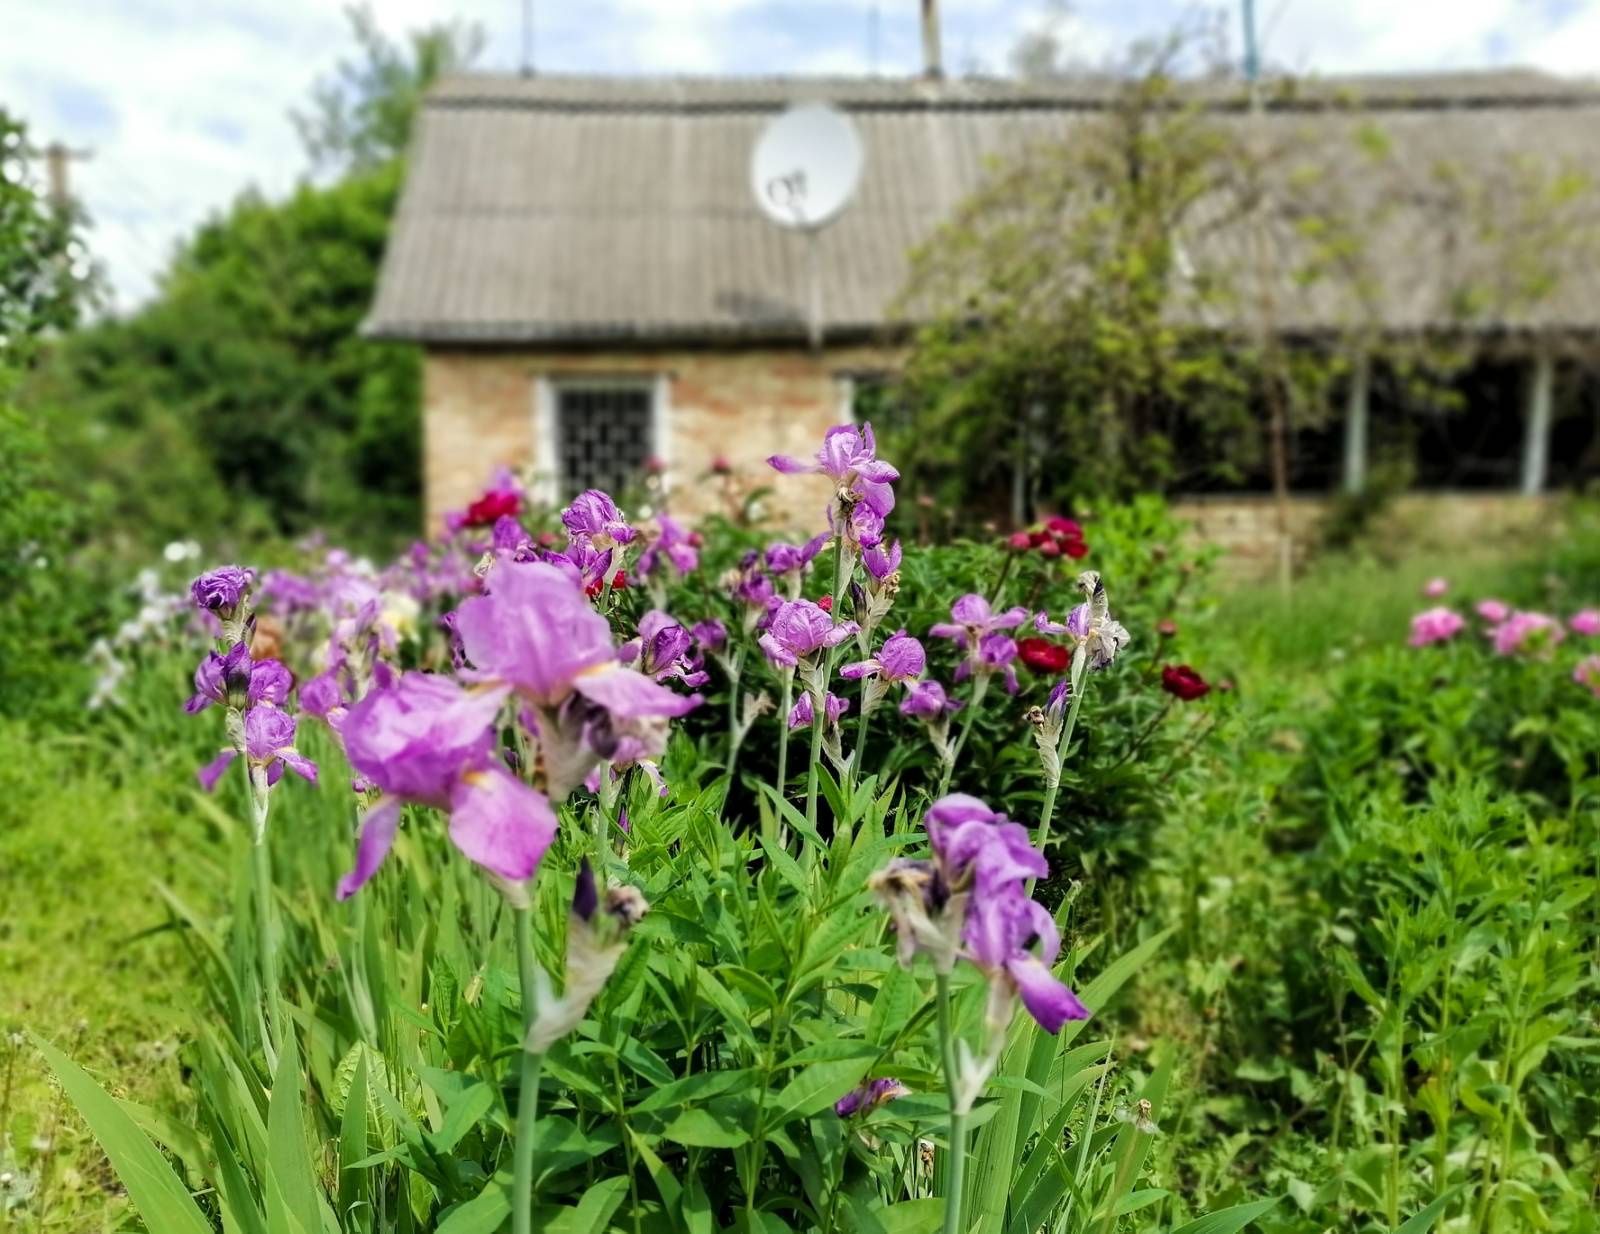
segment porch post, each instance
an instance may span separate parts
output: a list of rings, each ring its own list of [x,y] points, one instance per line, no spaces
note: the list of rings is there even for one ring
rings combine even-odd
[[[1521,492],[1525,495],[1536,495],[1544,490],[1547,479],[1549,446],[1553,417],[1554,359],[1548,351],[1541,349],[1534,354],[1528,388],[1521,474]]]
[[[1346,493],[1358,494],[1364,490],[1367,469],[1369,409],[1370,364],[1367,352],[1361,351],[1354,357],[1347,396],[1345,425],[1343,471],[1343,486]]]

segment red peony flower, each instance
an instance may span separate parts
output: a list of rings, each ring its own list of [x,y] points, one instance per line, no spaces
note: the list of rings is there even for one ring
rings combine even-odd
[[[625,571],[619,568],[613,576],[611,584],[613,590],[622,590],[627,588],[629,584],[628,576]]]
[[[1069,667],[1072,652],[1066,646],[1054,643],[1042,638],[1029,637],[1017,641],[1018,656],[1029,669],[1041,675],[1059,675]]]
[[[507,490],[488,491],[467,507],[466,524],[470,526],[492,526],[501,516],[515,516],[520,512],[521,502],[517,493]]]
[[[1037,550],[1040,555],[1049,558],[1059,557],[1063,550],[1061,545],[1053,539],[1047,539],[1039,545]]]
[[[1055,516],[1045,521],[1044,528],[1058,538],[1063,537],[1079,540],[1083,539],[1083,530],[1081,525],[1074,520],[1060,516]]]
[[[827,612],[831,612],[833,605],[833,599],[831,595],[823,595],[817,603],[820,608]]]
[[[1192,701],[1200,698],[1209,693],[1211,686],[1189,665],[1164,666],[1162,673],[1162,689],[1182,701]]]
[[[1082,539],[1070,539],[1061,543],[1061,547],[1068,557],[1076,560],[1086,556],[1089,550],[1087,545]]]

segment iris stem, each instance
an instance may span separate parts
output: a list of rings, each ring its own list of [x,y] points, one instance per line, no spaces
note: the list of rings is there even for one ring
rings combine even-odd
[[[778,757],[776,788],[780,799],[785,795],[787,779],[789,732],[789,714],[793,704],[793,669],[783,669],[782,674],[782,698],[778,716],[779,730]]]
[[[852,780],[857,783],[861,780],[869,726],[870,710],[866,704],[867,691],[863,687],[861,699],[861,709],[857,725],[857,738],[851,762]]]
[[[1066,756],[1071,743],[1087,679],[1084,669],[1085,661],[1083,652],[1079,649],[1074,656],[1070,677],[1071,697],[1066,718],[1057,746],[1057,772],[1053,782],[1047,786],[1032,846],[1043,854],[1058,796],[1061,777],[1064,773]],[[1035,880],[1029,880],[1026,886],[1027,894],[1032,896]]]
[[[811,731],[810,758],[807,787],[806,820],[811,830],[815,833],[817,822],[817,802],[819,782],[819,766],[821,761],[824,730],[827,719],[826,692],[820,700],[814,694],[812,699],[813,717]]]
[[[536,1011],[536,972],[533,952],[531,907],[514,908],[514,921],[519,977],[522,1000],[524,1043],[521,1055],[516,1131],[514,1146],[512,1208],[513,1234],[533,1234],[532,1207],[534,1164],[534,1137],[542,1056],[526,1049],[526,1033],[531,1029]]]
[[[965,1112],[958,1110],[958,1059],[950,1006],[949,975],[941,973],[936,978],[938,1023],[948,1099],[950,1104],[946,1174],[944,1234],[963,1234],[962,1221],[963,1190],[966,1150]]]
[[[989,683],[989,674],[977,674],[974,680],[973,693],[955,745],[945,766],[936,797],[943,797],[948,790],[954,767],[966,745],[978,711],[986,694]]]
[[[742,646],[734,655],[729,676],[729,747],[727,759],[727,770],[731,784],[742,742],[743,735],[740,731],[740,684],[744,655]]]
[[[266,791],[255,783],[247,759],[243,759],[252,813],[252,880],[257,913],[256,936],[258,962],[266,1032],[263,1052],[270,1070],[275,1073],[282,1032],[282,1017],[279,997],[275,940],[271,858],[267,837],[267,818],[269,806]]]

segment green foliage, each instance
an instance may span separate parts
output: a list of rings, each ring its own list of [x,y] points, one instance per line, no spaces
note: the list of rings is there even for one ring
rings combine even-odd
[[[410,32],[402,46],[384,36],[370,3],[347,5],[346,12],[358,50],[357,57],[342,61],[334,75],[320,79],[314,88],[310,110],[293,112],[294,121],[315,167],[330,167],[341,173],[372,171],[404,157],[416,111],[426,90],[439,77],[468,67],[481,51],[485,40],[480,26],[455,23],[434,25]]]
[[[361,545],[387,546],[417,527],[419,357],[414,348],[360,338],[357,327],[369,306],[402,168],[389,164],[327,187],[304,185],[281,204],[246,195],[225,215],[204,225],[181,252],[154,302],[125,320],[105,320],[60,341],[26,391],[27,406],[78,464],[78,484],[104,498],[109,525],[148,544],[187,536],[198,526],[247,536],[264,524],[286,532],[331,526]]]
[[[85,248],[76,233],[82,220],[72,211],[47,203],[36,187],[34,155],[24,124],[0,108],[0,368],[26,364],[41,334],[72,327],[95,287]]]

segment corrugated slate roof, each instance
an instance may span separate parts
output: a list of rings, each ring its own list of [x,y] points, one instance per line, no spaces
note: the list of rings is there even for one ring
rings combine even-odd
[[[586,343],[803,337],[808,290],[807,239],[772,225],[756,210],[747,187],[749,153],[766,120],[792,102],[825,99],[853,114],[866,151],[864,177],[856,200],[818,239],[825,327],[833,336],[866,334],[880,328],[908,273],[908,254],[978,186],[993,161],[1062,137],[1113,102],[1118,82],[1087,78],[1045,83],[974,79],[669,79],[475,75],[446,79],[432,90],[419,117],[409,170],[367,330],[382,337],[461,343]],[[1600,147],[1600,87],[1528,71],[1318,80],[1275,87],[1263,125],[1280,140],[1300,142],[1314,129],[1338,183],[1361,182],[1354,130],[1378,114],[1399,168],[1454,162],[1488,184],[1530,156],[1593,165]],[[1402,328],[1435,324],[1438,310],[1426,294],[1426,273],[1441,241],[1422,188],[1373,183],[1365,192],[1415,200],[1390,214],[1370,245],[1394,293],[1388,324]],[[1540,306],[1538,325],[1600,322],[1600,300],[1591,281]],[[1285,288],[1286,328],[1327,328],[1343,310],[1320,292]],[[1237,81],[1188,84],[1185,94],[1226,115],[1243,114],[1246,100]],[[1238,238],[1219,233],[1195,243],[1202,259],[1239,260]]]

